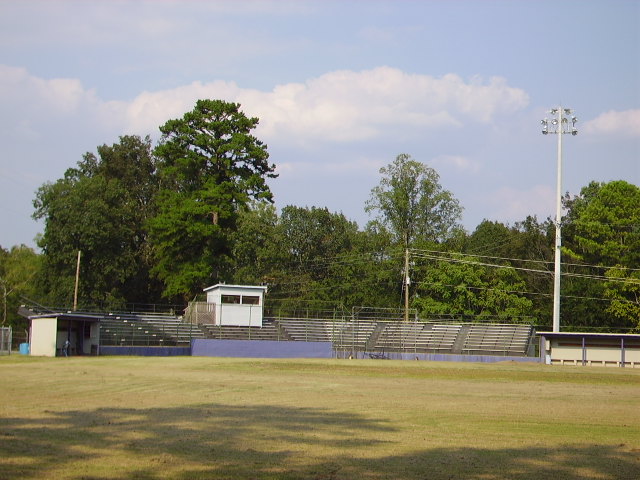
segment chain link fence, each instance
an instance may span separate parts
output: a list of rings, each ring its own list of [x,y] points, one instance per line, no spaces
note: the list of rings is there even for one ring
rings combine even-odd
[[[12,347],[12,327],[0,327],[0,355],[10,355]]]

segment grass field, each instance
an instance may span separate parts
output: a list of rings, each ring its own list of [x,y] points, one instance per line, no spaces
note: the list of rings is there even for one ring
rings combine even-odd
[[[15,355],[0,358],[0,479],[306,479],[630,479],[640,479],[640,370],[505,364],[483,364],[357,360],[263,360],[190,357],[159,358],[105,357],[43,359]]]

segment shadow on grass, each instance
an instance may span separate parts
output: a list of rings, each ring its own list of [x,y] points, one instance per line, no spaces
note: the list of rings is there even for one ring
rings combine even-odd
[[[139,409],[107,408],[46,413],[44,418],[0,418],[0,479],[61,478],[79,480],[131,479],[154,480],[162,478],[190,479],[311,479],[315,480],[380,479],[538,479],[542,478],[579,479],[640,479],[640,453],[624,446],[565,446],[558,448],[485,449],[479,448],[437,448],[393,455],[397,445],[386,439],[398,431],[389,423],[377,422],[363,416],[319,409],[208,404],[191,407]]]

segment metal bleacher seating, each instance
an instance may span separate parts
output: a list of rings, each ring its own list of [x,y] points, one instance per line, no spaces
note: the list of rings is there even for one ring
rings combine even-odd
[[[292,318],[279,318],[275,321],[291,339],[295,341],[322,342],[332,342],[337,349],[354,348],[364,349],[377,326],[377,322],[359,320],[355,321],[345,320],[306,319]]]
[[[317,319],[283,318],[277,318],[276,322],[289,337],[295,341],[322,342],[332,342],[335,334],[337,333],[336,327],[338,323],[331,320]]]
[[[207,338],[212,339],[235,340],[265,340],[272,341],[293,340],[286,332],[271,319],[263,319],[263,323],[261,327],[238,326],[230,326],[232,325],[223,326],[212,324],[201,324],[200,326]]]
[[[433,324],[428,334],[428,339],[426,345],[426,351],[454,351],[454,345],[462,329],[462,324]]]
[[[400,352],[405,351],[425,353],[508,355],[526,356],[534,334],[533,327],[525,325],[437,323],[367,320],[288,318],[265,318],[262,327],[252,327],[201,325],[206,338],[233,340],[265,340],[286,341],[331,342],[336,350],[353,350],[373,352]]]
[[[462,326],[458,324],[437,324],[415,323],[391,322],[386,324],[380,333],[375,344],[375,349],[390,351],[396,351],[409,350],[417,352],[452,352],[454,344]]]
[[[356,348],[354,349],[364,350],[370,343],[372,337],[377,329],[377,322],[368,320],[358,320],[351,322],[346,322],[338,324],[338,329],[334,331],[334,344],[343,349]]]
[[[387,350],[400,350],[406,348],[413,348],[422,343],[421,333],[423,332],[424,324],[397,322],[385,322],[377,337],[376,341],[374,345],[375,349]]]
[[[189,345],[192,338],[205,338],[204,332],[196,325],[183,323],[180,318],[172,314],[107,314],[100,321],[101,341],[102,345],[125,345],[129,346],[148,345],[163,345],[172,346]]]
[[[524,356],[528,354],[535,333],[532,327],[528,325],[491,324],[417,323],[389,322],[379,332],[373,350],[390,352],[408,351],[426,353],[438,353],[513,356]]]
[[[488,324],[471,324],[465,339],[462,353],[469,354],[512,355],[526,355],[531,342],[533,331],[532,327],[528,325]]]
[[[253,340],[331,342],[335,351],[348,350],[368,352],[373,355],[395,352],[434,353],[478,355],[523,356],[528,354],[535,335],[533,327],[527,325],[433,322],[429,323],[376,320],[286,318],[264,318],[262,327],[224,326],[183,322],[181,317],[165,314],[108,314],[103,316],[100,323],[102,345],[149,345],[188,346],[193,338],[203,338],[229,340]]]

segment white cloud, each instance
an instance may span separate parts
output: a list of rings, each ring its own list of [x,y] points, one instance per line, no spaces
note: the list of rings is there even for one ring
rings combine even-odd
[[[584,129],[585,133],[597,135],[615,135],[633,137],[640,137],[640,109],[632,109],[624,111],[617,111],[611,110],[601,114],[596,118],[585,123]]]
[[[43,146],[55,138],[84,139],[81,151],[91,150],[97,143],[115,141],[118,135],[131,134],[159,136],[158,127],[169,119],[181,117],[201,98],[217,98],[241,103],[244,113],[261,118],[256,135],[271,145],[280,145],[289,150],[304,147],[316,152],[332,144],[339,147],[350,142],[381,141],[392,144],[423,142],[426,132],[458,129],[467,123],[484,124],[497,112],[513,111],[523,108],[529,100],[523,91],[507,86],[503,80],[493,79],[484,84],[477,78],[468,84],[455,74],[437,78],[426,75],[408,74],[397,69],[385,67],[357,72],[347,70],[330,72],[306,82],[281,84],[268,91],[241,88],[235,82],[215,81],[206,83],[198,81],[172,89],[142,92],[130,101],[119,100],[105,101],[75,78],[42,79],[29,73],[26,69],[0,65],[0,101],[3,113],[0,117],[1,139],[19,138],[23,142],[39,142]],[[386,162],[344,152],[335,159],[320,157],[314,154],[299,161],[278,158],[279,170],[283,175],[375,175]],[[480,167],[469,158],[457,155],[443,155],[435,158],[435,163],[462,172],[477,172]]]
[[[142,92],[129,103],[121,102],[123,116],[123,127],[127,132],[139,134],[156,134],[160,125],[164,124],[167,120],[180,117],[186,112],[192,109],[197,99],[210,98],[218,98],[230,101],[235,101],[243,91],[232,82],[218,81],[206,84],[198,82],[172,89],[155,92]],[[247,114],[253,115],[245,110]]]
[[[10,105],[21,106],[29,112],[50,111],[63,115],[71,113],[84,105],[91,104],[97,101],[94,92],[83,88],[80,81],[76,79],[55,79],[47,80],[32,76],[23,68],[0,65],[0,100],[4,106]]]
[[[409,139],[421,142],[427,130],[457,129],[469,122],[480,124],[487,122],[498,111],[513,111],[524,107],[529,99],[523,91],[507,86],[503,80],[495,79],[483,84],[478,78],[467,84],[457,76],[449,75],[439,78],[423,75],[408,74],[396,69],[384,67],[359,72],[349,71],[333,71],[305,82],[278,85],[268,92],[242,88],[233,82],[217,81],[206,83],[196,81],[176,88],[158,91],[144,91],[130,101],[105,101],[75,78],[42,79],[29,73],[26,69],[0,65],[0,100],[3,110],[0,120],[4,136],[15,136],[27,141],[38,139],[45,141],[56,131],[71,136],[90,131],[90,136],[108,142],[123,134],[151,135],[158,139],[158,127],[169,119],[182,116],[201,98],[217,98],[240,103],[245,114],[261,118],[256,135],[268,143],[294,148],[304,146],[315,150],[328,144],[381,140],[397,143]],[[288,162],[278,166],[282,174],[354,174],[358,172],[377,172],[383,162],[356,156],[350,156],[341,161],[324,161]],[[444,155],[436,158],[436,162],[459,171],[476,172],[479,166],[464,156]]]
[[[436,157],[430,162],[432,165],[437,170],[441,168],[448,168],[453,167],[457,172],[466,173],[477,173],[480,169],[480,164],[472,159],[471,158],[459,155],[441,155]]]
[[[306,145],[321,142],[342,142],[367,140],[392,130],[405,129],[426,129],[458,127],[469,121],[488,124],[497,112],[508,113],[523,109],[528,103],[528,95],[520,89],[509,87],[504,79],[492,78],[487,84],[476,78],[467,84],[459,77],[451,74],[440,78],[406,73],[390,67],[380,67],[359,72],[349,71],[333,71],[305,82],[279,85],[269,92],[241,88],[231,82],[194,83],[174,89],[155,92],[145,92],[134,99],[127,108],[127,124],[130,129],[151,131],[168,119],[187,111],[198,98],[218,98],[241,103],[246,114],[259,117],[261,121],[259,133],[271,142],[275,137],[291,143]]]
[[[358,157],[347,161],[312,162],[308,161],[292,162],[283,162],[277,164],[277,173],[288,178],[296,177],[301,178],[312,178],[317,175],[361,176],[359,177],[369,176],[375,177],[381,168],[385,166],[385,162],[381,160],[367,157]]]
[[[168,119],[178,117],[191,109],[198,98],[213,98],[239,102],[244,112],[262,119],[257,134],[269,142],[277,141],[301,145],[314,145],[325,142],[350,142],[397,135],[420,137],[425,130],[460,127],[466,122],[488,123],[496,112],[511,112],[524,108],[529,100],[526,93],[519,89],[508,86],[504,80],[493,79],[483,84],[478,78],[467,84],[455,74],[439,78],[423,75],[408,74],[397,69],[382,67],[364,71],[334,71],[305,82],[279,85],[269,92],[241,88],[233,82],[216,81],[205,83],[199,81],[172,89],[141,93],[130,101],[105,101],[97,97],[95,91],[85,88],[78,79],[68,78],[46,80],[29,74],[25,69],[0,65],[0,84],[3,104],[10,102],[18,109],[17,100],[26,110],[21,113],[27,121],[38,112],[38,117],[44,111],[52,115],[82,115],[85,122],[96,122],[96,127],[118,128],[120,133],[157,134],[157,128]]]
[[[63,143],[68,147],[76,143],[83,144],[82,139],[98,139],[105,142],[116,140],[118,135],[129,133],[137,133],[144,135],[154,132],[149,130],[131,132],[127,130],[128,103],[120,101],[105,101],[99,97],[93,89],[86,89],[80,80],[72,78],[62,78],[44,79],[32,75],[24,68],[13,67],[0,64],[0,138],[5,144],[7,150],[11,148],[18,149],[22,145],[49,144],[48,148],[63,149]],[[95,148],[95,142],[83,148]]]

